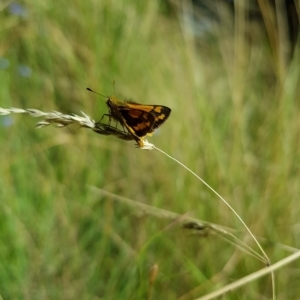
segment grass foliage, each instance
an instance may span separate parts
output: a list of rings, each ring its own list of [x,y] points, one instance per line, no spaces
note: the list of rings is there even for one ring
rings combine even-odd
[[[106,95],[114,95],[113,80],[117,82],[115,94],[119,99],[130,99],[142,103],[167,105],[173,110],[170,118],[149,141],[190,167],[223,196],[237,211],[259,240],[273,263],[289,255],[299,247],[300,143],[300,55],[298,47],[291,56],[281,55],[286,41],[280,34],[275,44],[270,42],[270,32],[264,32],[258,24],[246,19],[247,7],[237,9],[234,17],[220,5],[220,22],[211,21],[211,30],[199,38],[192,35],[189,22],[184,17],[192,7],[185,1],[177,8],[162,1],[78,1],[23,1],[16,10],[15,2],[0,3],[0,107],[36,108],[45,111],[56,110],[67,114],[85,112],[97,121],[108,110],[103,99],[86,91],[86,86]],[[158,152],[135,149],[134,143],[100,135],[74,127],[34,129],[35,120],[23,115],[0,116],[0,297],[6,299],[195,299],[266,266],[214,234],[197,232],[182,228],[180,221],[152,215],[123,201],[117,201],[112,194],[182,215],[186,215],[233,229],[238,237],[256,249],[255,245],[233,213],[209,190],[181,167]],[[276,272],[277,299],[296,299],[300,293],[300,262],[296,262]],[[272,297],[270,276],[266,276],[227,294],[224,299],[264,299]]]

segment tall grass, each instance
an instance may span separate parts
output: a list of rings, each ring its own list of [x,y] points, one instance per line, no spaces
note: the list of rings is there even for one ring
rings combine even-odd
[[[214,24],[210,34],[198,40],[191,34],[189,25],[171,7],[168,14],[160,1],[59,1],[23,2],[19,16],[7,5],[0,8],[1,40],[0,55],[0,107],[33,108],[79,114],[81,110],[98,120],[107,110],[104,100],[84,90],[88,86],[107,96],[114,93],[112,81],[116,81],[117,98],[134,100],[140,103],[161,104],[172,108],[172,115],[151,139],[154,144],[190,167],[223,196],[238,212],[259,240],[273,263],[282,259],[298,248],[300,186],[299,181],[300,146],[299,89],[299,51],[297,47],[289,65],[274,44],[268,42],[271,33],[263,34],[257,25],[248,21],[242,7],[234,17],[220,9],[221,23]],[[148,214],[104,193],[95,193],[91,186],[151,206],[232,228],[237,236],[252,247],[256,247],[239,222],[217,197],[179,166],[157,152],[136,150],[133,143],[99,135],[75,128],[35,130],[34,121],[24,116],[0,117],[0,294],[3,299],[143,299],[154,299],[194,299],[262,268],[264,265],[210,232],[201,235],[181,227],[179,222]],[[299,261],[276,272],[276,287],[278,299],[296,299],[299,294]],[[271,296],[271,277],[264,277],[226,295],[225,299],[257,299]],[[157,276],[151,286],[149,271],[154,266],[158,266]],[[191,7],[183,4],[179,9],[185,17]]]

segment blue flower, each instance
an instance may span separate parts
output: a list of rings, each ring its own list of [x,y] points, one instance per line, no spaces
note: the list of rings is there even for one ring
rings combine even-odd
[[[14,124],[14,120],[11,116],[5,115],[7,116],[2,116],[0,120],[0,123],[1,127],[9,127],[13,125]]]
[[[6,58],[0,57],[0,69],[7,69],[10,65],[10,63]]]
[[[32,72],[31,68],[25,65],[19,65],[18,70],[19,75],[23,77],[30,77],[32,73]]]
[[[14,2],[9,5],[9,12],[14,15],[20,16],[21,17],[25,17],[23,18],[27,17],[27,11],[25,7],[20,4],[16,2]]]

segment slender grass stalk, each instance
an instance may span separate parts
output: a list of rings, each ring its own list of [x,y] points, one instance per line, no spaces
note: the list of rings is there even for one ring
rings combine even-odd
[[[239,220],[246,229],[257,245],[258,247],[261,251],[265,258],[263,261],[265,262],[267,266],[271,265],[270,259],[269,258],[261,246],[259,242],[251,231],[250,229],[239,215],[229,203],[214,189],[199,176],[185,165],[178,160],[168,154],[160,149],[154,146],[154,149],[165,155],[180,165],[193,175],[199,180],[215,194],[218,198],[222,200],[225,205],[230,209]],[[275,276],[273,272],[274,271],[271,271],[272,285],[272,290],[273,298],[274,300],[276,299],[275,292]]]
[[[215,190],[199,176],[194,172],[182,163],[176,159],[160,149],[156,147],[154,149],[162,153],[168,157],[173,160],[186,169],[186,170],[192,174],[199,180],[207,187],[224,202],[224,203],[236,216],[243,225],[254,240],[265,257],[265,260],[264,260],[267,265],[270,265],[270,261],[267,255],[254,235],[249,228],[238,214],[230,204]]]

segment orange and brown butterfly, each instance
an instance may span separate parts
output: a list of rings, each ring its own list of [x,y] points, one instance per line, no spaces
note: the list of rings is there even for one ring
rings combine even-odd
[[[171,112],[171,109],[165,106],[159,105],[146,105],[137,103],[130,101],[120,101],[115,97],[111,96],[106,98],[106,103],[109,109],[108,117],[120,123],[133,137],[140,147],[144,146],[143,145],[143,140],[146,135],[150,135],[167,120]],[[86,89],[104,97],[106,97],[98,93],[97,93],[89,88]]]

